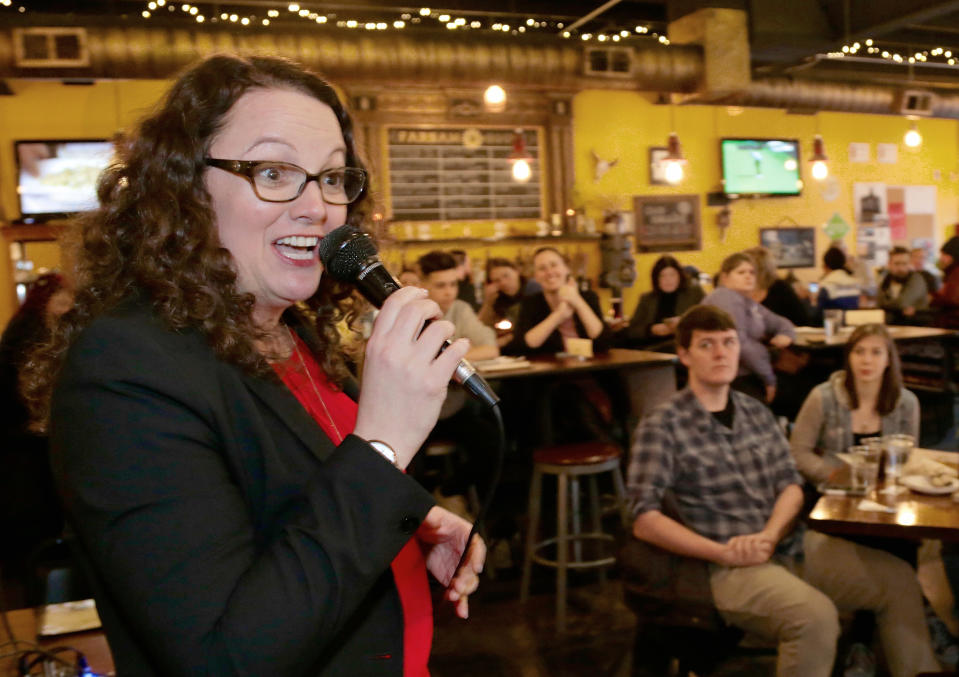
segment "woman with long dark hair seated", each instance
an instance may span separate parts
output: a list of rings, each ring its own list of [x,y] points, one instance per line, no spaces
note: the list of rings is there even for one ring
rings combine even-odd
[[[658,351],[675,352],[674,335],[679,318],[685,311],[701,302],[705,294],[698,284],[691,282],[686,272],[673,256],[663,255],[655,262],[651,272],[652,290],[642,295],[628,326],[615,335],[617,344],[627,347]]]

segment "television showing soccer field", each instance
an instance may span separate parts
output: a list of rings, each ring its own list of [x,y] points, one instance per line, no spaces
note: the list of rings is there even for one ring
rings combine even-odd
[[[760,139],[722,138],[721,143],[721,156],[724,193],[731,196],[796,196],[800,194],[802,186],[800,174],[799,145],[797,140],[781,139]]]

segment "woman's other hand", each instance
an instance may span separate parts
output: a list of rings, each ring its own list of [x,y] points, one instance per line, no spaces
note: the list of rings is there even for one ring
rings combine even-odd
[[[355,434],[367,440],[380,440],[390,445],[396,451],[398,467],[406,467],[434,426],[446,395],[449,381],[457,365],[470,347],[466,339],[458,340],[442,353],[438,354],[445,340],[453,335],[453,324],[445,321],[434,321],[423,330],[423,325],[428,320],[441,317],[439,306],[427,298],[426,290],[415,287],[406,287],[397,291],[387,299],[377,317],[367,345]]]
[[[462,556],[472,525],[464,519],[438,506],[434,506],[429,512],[418,530],[416,535],[423,547],[427,569],[441,584],[447,587],[446,598],[455,604],[455,610],[458,616],[464,619],[468,618],[468,596],[477,589],[479,582],[478,576],[482,572],[486,556],[486,545],[478,536],[474,537],[462,567],[454,573],[454,569]]]
[[[672,329],[665,323],[662,322],[651,325],[650,331],[653,335],[662,337],[669,336],[673,334]]]
[[[559,298],[569,304],[574,308],[580,303],[585,302],[580,294],[576,280],[570,277],[565,284],[558,289],[557,294]]]

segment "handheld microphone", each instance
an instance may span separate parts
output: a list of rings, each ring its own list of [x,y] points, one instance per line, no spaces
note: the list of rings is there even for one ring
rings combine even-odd
[[[321,260],[327,273],[337,280],[354,284],[368,301],[379,308],[391,294],[402,287],[383,264],[378,255],[376,247],[370,235],[353,226],[343,224],[321,239],[319,250]],[[453,375],[453,380],[460,384],[473,396],[491,407],[499,403],[499,398],[485,380],[467,360],[461,359]],[[447,340],[441,351],[452,344]]]

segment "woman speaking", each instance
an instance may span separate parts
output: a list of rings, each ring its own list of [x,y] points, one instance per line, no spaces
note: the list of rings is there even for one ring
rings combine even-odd
[[[49,422],[54,467],[67,512],[93,576],[96,600],[120,675],[426,675],[433,626],[426,570],[449,588],[446,595],[463,618],[486,552],[477,540],[462,569],[454,573],[471,525],[433,504],[432,497],[402,472],[434,425],[454,368],[469,346],[460,341],[438,356],[440,345],[454,331],[449,323],[435,320],[420,334],[425,321],[441,315],[422,289],[404,287],[385,302],[369,341],[358,403],[334,325],[350,312],[350,290],[323,274],[317,247],[327,233],[346,222],[361,227],[367,208],[367,176],[357,155],[350,119],[330,85],[282,59],[214,56],[186,72],[119,150],[118,162],[100,177],[100,208],[83,221],[76,303],[47,347],[35,355],[24,385],[40,419]]]

